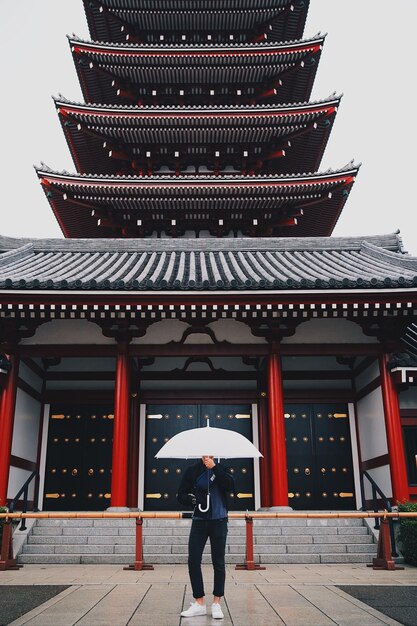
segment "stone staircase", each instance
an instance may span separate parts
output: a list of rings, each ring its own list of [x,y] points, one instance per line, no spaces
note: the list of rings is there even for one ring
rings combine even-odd
[[[359,563],[369,563],[376,554],[376,546],[372,533],[361,519],[254,519],[253,528],[255,562],[265,564]],[[135,548],[135,520],[76,519],[72,520],[39,519],[32,528],[18,556],[18,562],[24,564],[129,564],[134,562]],[[187,548],[190,520],[147,519],[143,525],[143,549],[145,561],[152,564],[176,564],[187,562]],[[226,554],[226,562],[232,564],[244,562],[246,533],[244,520],[230,520]],[[210,562],[209,546],[207,545],[202,562]]]

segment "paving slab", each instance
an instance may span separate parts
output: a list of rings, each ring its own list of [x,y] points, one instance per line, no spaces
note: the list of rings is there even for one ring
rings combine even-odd
[[[123,570],[122,565],[25,565],[21,570],[0,572],[0,586],[8,586],[15,592],[29,586],[33,595],[40,594],[42,587],[49,585],[63,585],[68,587],[45,602],[41,599],[39,605],[19,617],[14,616],[1,623],[11,626],[138,626],[241,626],[331,626],[386,626],[415,625],[412,619],[417,610],[408,600],[410,594],[417,597],[417,569],[406,565],[405,570],[387,571],[375,571],[364,564],[299,564],[267,565],[266,570],[235,570],[232,565],[227,566],[226,591],[222,604],[225,619],[221,621],[212,619],[210,614],[211,596],[207,596],[208,616],[189,619],[180,617],[180,612],[189,606],[192,597],[186,565],[155,565],[155,569],[150,571]],[[203,565],[203,574],[207,591],[211,591],[213,578],[212,565]],[[392,591],[390,596],[379,591],[382,586]],[[356,596],[346,593],[345,588],[356,589]],[[397,591],[396,601],[384,601],[389,597],[393,598]],[[403,611],[400,619],[394,610]]]
[[[21,585],[17,586],[5,585],[0,585],[0,626],[7,624],[46,602],[68,588],[67,586],[61,585],[39,585],[36,587],[33,585]]]
[[[388,585],[378,586],[349,585],[340,587],[341,590],[373,608],[389,616],[400,620],[404,626],[417,626],[417,587],[413,586],[394,586]]]

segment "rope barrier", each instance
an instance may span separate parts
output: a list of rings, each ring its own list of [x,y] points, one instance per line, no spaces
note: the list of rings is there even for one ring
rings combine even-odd
[[[190,512],[176,512],[106,512],[26,512],[0,513],[0,519],[14,519],[18,520],[31,518],[36,519],[134,519],[138,518],[147,519],[185,519],[190,518]],[[380,518],[417,518],[417,512],[389,512],[385,511],[375,512],[318,512],[300,513],[278,512],[263,512],[229,512],[228,519],[245,519],[249,516],[253,519],[326,519],[351,518],[355,519]]]

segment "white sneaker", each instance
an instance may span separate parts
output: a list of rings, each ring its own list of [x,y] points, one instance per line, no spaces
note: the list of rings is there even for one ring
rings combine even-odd
[[[200,605],[200,604],[196,602],[192,602],[191,604],[190,602],[190,608],[182,612],[181,613],[181,617],[190,617],[206,615],[207,614],[206,605]]]
[[[215,619],[223,619],[224,617],[221,607],[219,603],[213,603],[211,608],[212,610],[212,618]]]

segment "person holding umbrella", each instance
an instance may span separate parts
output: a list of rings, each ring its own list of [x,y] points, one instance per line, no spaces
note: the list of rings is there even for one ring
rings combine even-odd
[[[189,617],[206,615],[207,611],[204,599],[205,595],[201,566],[202,554],[208,538],[210,539],[212,562],[214,573],[214,581],[212,611],[212,618],[221,620],[224,616],[220,604],[220,599],[224,595],[225,575],[225,551],[227,532],[227,493],[234,490],[234,481],[232,475],[219,463],[215,463],[213,456],[203,455],[200,461],[187,469],[181,481],[177,497],[180,504],[187,506],[194,506],[192,522],[189,538],[188,568],[193,594],[195,601],[191,603],[190,608],[181,613],[181,617]]]
[[[224,594],[225,572],[225,548],[227,533],[227,493],[234,490],[234,479],[219,462],[215,463],[214,459],[249,458],[259,458],[263,456],[248,439],[239,433],[228,429],[210,427],[208,419],[206,427],[188,429],[176,434],[165,443],[155,456],[158,459],[174,458],[189,459],[200,459],[197,463],[187,469],[180,484],[177,499],[184,506],[194,506],[193,519],[189,539],[189,554],[188,559],[189,573],[195,602],[186,610],[181,613],[181,617],[205,616],[207,612],[204,600],[205,595],[201,569],[201,558],[207,539],[210,538],[212,560],[214,572],[214,583],[212,611],[212,618],[219,619],[224,617],[220,604],[220,599]]]

